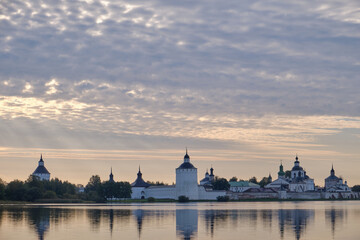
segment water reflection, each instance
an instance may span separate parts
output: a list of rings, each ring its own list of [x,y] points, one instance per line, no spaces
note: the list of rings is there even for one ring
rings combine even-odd
[[[176,227],[177,235],[181,237],[181,238],[185,240],[189,240],[196,235],[196,234],[198,230],[198,210],[190,209],[179,209],[177,210],[176,211]]]
[[[338,209],[332,208],[330,209],[326,209],[325,212],[325,217],[327,224],[331,226],[331,231],[334,239],[336,227],[341,228],[343,224],[343,219],[347,217],[347,211],[346,211],[343,209]]]
[[[160,210],[153,210],[139,206],[139,208],[119,209],[108,206],[103,208],[27,207],[0,207],[0,239],[3,230],[2,225],[7,224],[18,226],[27,225],[36,235],[38,240],[42,240],[47,238],[48,233],[67,224],[71,227],[72,223],[80,224],[91,231],[86,233],[91,238],[92,234],[101,234],[101,239],[118,239],[125,232],[139,239],[149,239],[149,234],[164,228],[171,239],[172,226],[176,226],[176,238],[181,239],[228,239],[226,233],[244,233],[244,236],[254,235],[261,232],[265,237],[269,233],[269,239],[306,239],[308,227],[316,224],[315,215],[323,216],[316,220],[322,219],[322,224],[331,229],[333,239],[336,232],[341,230],[347,222],[343,220],[348,218],[348,210],[344,208],[327,208],[322,211],[316,211],[312,209],[200,209],[184,209],[180,208]],[[81,218],[86,222],[80,222]],[[355,209],[356,213],[360,211]]]
[[[298,240],[301,238],[301,234],[305,231],[307,225],[310,221],[314,219],[314,217],[315,211],[313,210],[293,209],[289,210],[280,209],[279,211],[278,209],[279,226],[281,239],[285,238],[284,237],[285,230],[294,231],[295,237]]]

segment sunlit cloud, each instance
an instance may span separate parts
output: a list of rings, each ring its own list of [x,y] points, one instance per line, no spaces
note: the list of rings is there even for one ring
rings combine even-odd
[[[155,1],[140,2],[91,0],[38,2],[40,1],[0,1],[1,16],[0,60],[0,148],[4,146],[20,152],[15,158],[22,159],[21,152],[27,155],[26,147],[39,151],[43,148],[56,159],[94,161],[103,155],[106,161],[146,161],[146,157],[165,162],[176,157],[171,152],[181,155],[179,148],[191,145],[200,161],[246,162],[250,168],[250,161],[277,164],[280,157],[285,159],[296,152],[317,161],[354,161],[360,153],[356,146],[359,142],[360,121],[359,68],[359,1],[295,2],[271,1],[228,1],[219,3]],[[62,155],[55,148],[70,152]],[[119,152],[107,153],[101,149]],[[145,152],[153,148],[157,150]]]

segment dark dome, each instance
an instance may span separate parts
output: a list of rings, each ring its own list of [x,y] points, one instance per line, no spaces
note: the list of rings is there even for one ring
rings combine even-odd
[[[303,170],[303,168],[299,166],[294,166],[292,169],[292,171],[296,171]]]
[[[196,168],[189,162],[185,162],[183,163],[177,168],[182,169],[189,169]]]
[[[33,174],[50,174],[47,169],[43,166],[38,166],[34,172]]]
[[[333,175],[331,176],[330,176],[324,180],[339,180],[339,178],[334,175]]]
[[[138,176],[138,178],[130,185],[133,187],[148,187],[151,185],[147,183],[142,179],[142,178]]]

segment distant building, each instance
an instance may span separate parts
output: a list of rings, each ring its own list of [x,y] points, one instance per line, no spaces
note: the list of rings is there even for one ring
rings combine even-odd
[[[231,181],[230,183],[229,181],[230,187],[230,191],[235,192],[244,192],[251,188],[260,188],[260,185],[247,181]]]
[[[343,181],[343,179],[336,176],[335,173],[333,166],[330,172],[330,176],[325,179],[325,191],[330,192],[347,192],[352,190],[348,187],[346,180],[344,184]]]
[[[132,193],[131,197],[134,199],[137,199],[153,197],[157,199],[178,199],[179,196],[185,196],[192,200],[215,200],[219,196],[225,196],[227,191],[215,191],[206,187],[206,183],[205,185],[198,184],[197,175],[197,168],[190,162],[190,158],[186,149],[183,163],[179,167],[175,169],[176,175],[176,185],[158,186],[151,186],[145,182],[142,178],[142,174],[139,167],[138,177],[132,184]],[[207,183],[211,182],[214,178],[213,172],[213,168],[210,168],[211,172],[206,180]],[[201,182],[205,184],[205,181]]]
[[[300,163],[298,159],[298,156],[296,155],[294,166],[291,171],[291,177],[289,180],[289,190],[293,192],[301,192],[314,191],[315,187],[314,180],[312,179],[307,175],[305,170],[300,166]]]
[[[137,175],[137,179],[131,184],[132,188],[132,192],[131,197],[133,199],[144,199],[146,198],[145,189],[151,186],[143,180],[141,171],[139,165],[139,169]]]
[[[212,189],[213,187],[212,182],[213,184],[214,178],[214,174],[213,172],[214,170],[211,166],[210,171],[210,175],[206,170],[205,177],[201,180],[200,181],[200,185],[203,186],[208,189]]]
[[[278,178],[272,182],[266,185],[265,188],[271,188],[277,190],[277,191],[282,190],[288,190],[289,188],[289,183],[285,178],[285,172],[283,171],[283,167],[282,162],[279,167]]]
[[[40,159],[38,163],[38,167],[36,169],[33,173],[32,175],[37,177],[41,180],[50,180],[50,172],[45,168],[44,163],[42,156],[42,153]]]
[[[280,190],[294,192],[302,192],[315,191],[315,187],[314,180],[309,177],[306,173],[306,172],[300,165],[300,163],[297,154],[296,156],[294,164],[294,165],[291,171],[291,176],[290,178],[286,178],[282,163],[281,164],[279,168],[278,177],[276,180],[266,185],[265,188],[272,188],[278,191]]]

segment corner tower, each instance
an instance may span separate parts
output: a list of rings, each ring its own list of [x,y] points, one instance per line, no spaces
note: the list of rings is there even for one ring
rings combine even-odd
[[[40,179],[38,180],[50,180],[50,174],[46,168],[45,169],[44,162],[42,157],[42,153],[39,161],[38,164],[38,166],[35,171],[34,171],[32,175],[35,176],[36,176]]]
[[[185,154],[183,163],[177,168],[176,169],[176,198],[177,198],[182,195],[187,197],[192,200],[195,200],[199,198],[198,186],[197,177],[197,168],[194,167],[190,162],[190,157],[189,157],[187,149],[186,150],[186,154]]]

